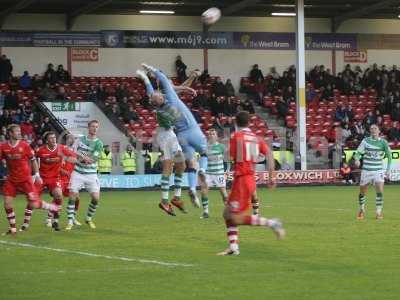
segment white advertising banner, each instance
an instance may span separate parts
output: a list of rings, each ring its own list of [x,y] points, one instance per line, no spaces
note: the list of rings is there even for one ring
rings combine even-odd
[[[95,112],[94,108],[95,104],[91,102],[43,102],[46,106],[61,123],[69,130],[73,132],[79,132],[83,130],[87,129],[87,123],[92,119],[96,119],[97,117],[94,112]]]

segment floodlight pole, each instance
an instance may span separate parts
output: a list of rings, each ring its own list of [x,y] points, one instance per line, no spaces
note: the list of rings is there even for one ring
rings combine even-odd
[[[295,155],[300,157],[301,166],[301,170],[307,170],[306,127],[306,115],[305,82],[305,41],[304,18],[304,0],[296,0],[296,73],[296,80],[297,106],[297,132],[296,139],[297,148]]]

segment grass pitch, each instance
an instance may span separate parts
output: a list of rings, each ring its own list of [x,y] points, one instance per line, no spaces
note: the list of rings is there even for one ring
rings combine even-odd
[[[399,198],[400,186],[387,186],[385,192],[384,220],[378,221],[374,219],[374,192],[370,191],[367,204],[367,218],[361,222],[356,220],[358,189],[354,187],[314,187],[280,188],[272,192],[265,189],[259,189],[259,195],[262,200],[261,214],[268,217],[277,216],[283,220],[288,234],[284,241],[276,241],[274,235],[266,228],[240,227],[241,255],[237,257],[216,257],[215,253],[227,248],[224,224],[221,216],[222,204],[217,192],[211,192],[211,218],[206,220],[200,220],[201,210],[190,207],[188,202],[189,214],[170,217],[157,208],[159,192],[104,192],[95,220],[98,228],[93,231],[84,226],[69,232],[54,232],[43,226],[44,212],[34,211],[31,230],[16,237],[0,237],[0,300],[21,299],[86,299],[283,299],[399,299],[400,257],[400,205]],[[17,223],[22,223],[25,200],[19,197],[16,201]],[[88,197],[84,194],[78,219],[83,220],[86,212]],[[4,211],[0,211],[0,228],[5,231],[7,227]]]

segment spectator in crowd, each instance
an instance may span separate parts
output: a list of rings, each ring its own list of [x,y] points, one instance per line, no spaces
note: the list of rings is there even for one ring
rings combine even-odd
[[[216,97],[226,96],[226,91],[225,86],[222,81],[220,77],[217,77],[217,78],[212,87],[214,93]]]
[[[39,76],[38,74],[34,74],[33,78],[32,76],[31,84],[31,88],[36,91],[42,89],[43,87],[43,82]]]
[[[271,78],[269,79],[279,80],[280,76],[276,69],[276,67],[272,67],[271,66],[270,71],[267,77]]]
[[[227,79],[226,84],[225,82],[225,86],[226,96],[230,97],[235,96],[235,90],[231,81],[231,79]]]
[[[49,63],[43,77],[44,82],[46,82],[52,85],[56,84],[57,80],[57,74],[52,63]]]
[[[345,120],[348,122],[352,122],[354,118],[354,111],[351,105],[348,105],[344,112],[345,116]]]
[[[305,92],[306,94],[306,102],[309,103],[313,102],[315,98],[319,95],[318,94],[314,89],[307,85],[306,88]]]
[[[119,101],[118,106],[119,104],[119,108],[122,113],[129,110],[129,108],[131,104],[128,103],[128,98],[125,96]]]
[[[97,87],[97,96],[98,100],[104,102],[107,98],[109,96],[106,90],[103,85],[104,84],[99,83]]]
[[[241,105],[243,109],[244,110],[248,111],[250,114],[254,114],[255,112],[253,104],[248,100],[250,99],[246,99],[242,104],[241,102]]]
[[[57,95],[57,94],[54,89],[50,84],[49,82],[46,82],[44,88],[41,90],[39,95],[41,100],[44,101],[53,101],[56,99]]]
[[[20,123],[24,120],[23,116],[24,118],[21,108],[17,108],[15,111],[11,111],[11,115],[12,123],[15,124],[22,124]]]
[[[366,114],[368,115],[364,118],[364,126],[367,132],[368,130],[369,132],[369,129],[371,125],[376,123],[376,117],[372,111],[370,111]]]
[[[5,101],[5,97],[2,90],[0,90],[0,109],[3,109],[4,107]]]
[[[255,64],[250,72],[250,74],[249,76],[251,81],[255,83],[260,83],[264,81],[264,77],[262,72],[259,68],[258,64]]]
[[[284,74],[283,75],[279,81],[278,86],[280,89],[285,90],[290,86],[295,86],[295,83],[291,77],[289,77],[289,73],[286,71],[282,73]]]
[[[223,107],[222,98],[220,97],[216,97],[214,93],[210,99],[210,109],[213,116],[217,116],[223,113]]]
[[[349,122],[348,124],[347,122],[343,124],[342,129],[342,139],[343,143],[347,142],[347,140],[349,140],[351,138],[352,134],[351,129],[350,131]]]
[[[276,107],[278,113],[281,118],[285,119],[286,115],[287,117],[289,106],[288,108],[288,103],[282,98],[284,97],[279,97],[277,102]]]
[[[346,111],[343,104],[341,104],[336,108],[335,117],[335,121],[342,122],[343,122],[346,116]]]
[[[64,86],[59,86],[57,90],[56,99],[54,100],[61,101],[67,101],[68,99],[68,95],[66,93]]]
[[[18,97],[15,91],[16,90],[10,90],[10,92],[5,96],[4,103],[4,109],[16,110],[18,107]]]
[[[50,122],[50,118],[47,116],[46,115],[43,119],[43,122],[40,123],[37,129],[37,133],[41,136],[43,136],[44,133],[52,130],[52,127]]]
[[[115,95],[118,102],[120,102],[124,97],[129,98],[130,94],[128,89],[126,85],[127,84],[117,84],[117,87],[115,91]]]
[[[28,71],[24,71],[24,73],[19,79],[19,86],[23,89],[30,89],[32,86],[32,80],[30,76],[29,75]]]
[[[334,99],[334,93],[331,85],[329,84],[327,84],[326,87],[321,88],[323,89],[320,99],[322,101],[333,101]]]
[[[284,101],[288,104],[291,102],[295,102],[296,98],[295,93],[292,86],[289,85],[285,91],[283,93],[282,97]]]
[[[278,94],[279,87],[278,86],[278,81],[274,78],[272,78],[266,82],[265,86],[265,90],[264,94],[267,96],[274,96]]]
[[[394,107],[391,112],[391,119],[394,121],[400,121],[400,102],[396,102]]]
[[[391,127],[388,131],[388,134],[389,140],[394,141],[400,141],[400,134],[399,123],[398,121],[394,121]]]
[[[232,117],[227,117],[225,124],[223,124],[223,128],[224,132],[228,131],[229,133],[233,133],[235,131],[235,127]]]
[[[175,65],[178,79],[181,83],[185,81],[188,77],[187,78],[186,71],[187,67],[186,65],[182,60],[182,58],[179,54],[176,58]]]
[[[90,85],[87,93],[87,99],[88,101],[92,101],[95,102],[99,100],[98,97],[98,92],[97,88],[93,85]]]
[[[385,97],[380,97],[376,104],[376,107],[378,111],[382,114],[385,114],[386,112],[386,101]]]
[[[207,70],[206,68],[200,76],[199,79],[200,83],[204,85],[204,84],[208,83],[207,82],[210,78],[210,76],[208,72],[208,68]]]
[[[130,120],[137,121],[139,120],[139,117],[136,112],[134,107],[131,105],[129,105],[127,110],[122,110],[122,118],[125,123],[128,123]]]
[[[192,103],[192,108],[197,109],[202,108],[206,108],[208,105],[208,100],[205,94],[203,89],[201,89],[197,91],[197,95],[193,98]]]
[[[235,103],[235,97],[227,97],[225,101],[223,103],[223,111],[225,115],[230,116],[235,116],[237,113],[237,106]]]
[[[10,82],[10,78],[12,77],[13,66],[10,60],[11,59],[8,59],[6,55],[2,55],[0,58],[0,83],[6,83]]]
[[[68,71],[64,69],[63,65],[61,64],[57,66],[56,77],[57,82],[63,84],[61,83],[66,83],[70,81],[70,75]]]
[[[359,120],[353,125],[352,130],[352,135],[356,140],[360,141],[364,138],[366,131],[362,121],[360,120]]]
[[[9,124],[12,124],[12,120],[10,115],[9,110],[6,109],[2,110],[2,113],[0,117],[0,125],[3,131],[3,127],[5,130],[6,128]],[[2,134],[4,133],[4,136],[6,132],[3,132],[2,132]]]

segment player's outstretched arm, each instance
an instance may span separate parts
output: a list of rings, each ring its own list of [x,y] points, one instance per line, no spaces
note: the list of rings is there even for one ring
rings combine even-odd
[[[164,73],[154,67],[148,65],[144,63],[142,63],[142,67],[147,71],[153,72],[159,81],[162,88],[166,94],[171,93],[172,93],[176,94],[172,83],[167,77]]]
[[[144,83],[146,88],[147,95],[150,96],[154,93],[154,89],[150,81],[150,80],[144,71],[140,70],[138,70],[137,69],[136,74]]]
[[[179,93],[184,92],[188,92],[192,94],[193,96],[197,96],[197,93],[195,89],[194,91],[194,89],[187,86],[179,85],[181,86],[174,86],[176,85],[173,86],[176,92]]]

